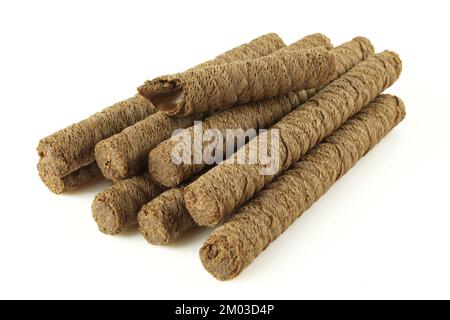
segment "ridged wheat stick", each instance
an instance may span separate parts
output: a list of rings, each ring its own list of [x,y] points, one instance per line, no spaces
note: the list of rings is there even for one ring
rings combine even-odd
[[[405,110],[402,101],[394,96],[386,95],[381,95],[365,108],[350,119],[344,125],[316,147],[290,169],[278,177],[253,199],[238,210],[237,214],[227,222],[215,230],[209,237],[200,251],[200,258],[206,270],[219,280],[228,280],[236,277],[273,241],[282,233],[303,213],[310,207],[343,175],[361,158],[371,149],[394,127],[405,117]]]
[[[245,131],[249,129],[267,129],[291,111],[299,106],[317,92],[314,90],[293,93],[280,97],[238,106],[215,114],[205,119],[202,124],[202,136],[210,129],[218,130],[225,138],[227,129],[241,129]],[[168,187],[175,187],[207,166],[204,162],[195,164],[194,159],[203,153],[211,142],[204,139],[200,148],[193,150],[190,163],[175,164],[172,160],[172,153],[175,147],[179,142],[180,135],[164,141],[149,153],[149,172],[160,183]],[[337,76],[343,75],[358,63],[366,59],[374,54],[374,48],[367,38],[358,37],[331,50],[336,57],[337,65],[336,64]],[[195,127],[189,127],[182,133],[182,137],[187,137],[194,146]],[[287,50],[300,44],[300,41],[280,50]]]
[[[100,177],[101,173],[99,168],[95,162],[90,164],[75,171],[63,177],[59,177],[51,174],[47,172],[43,166],[41,160],[38,164],[38,172],[41,179],[50,191],[56,194],[58,194],[72,190],[77,188],[82,185],[84,185],[93,180]]]
[[[271,182],[276,175],[286,170],[318,143],[338,128],[349,118],[395,82],[401,73],[401,61],[397,54],[389,51],[385,51],[360,63],[346,74],[328,85],[301,107],[294,110],[282,119],[263,135],[258,136],[232,156],[202,176],[184,189],[187,209],[197,224],[205,226],[213,226],[220,222],[224,216],[233,212],[246,201],[253,197],[255,193]],[[279,134],[279,150],[274,150],[278,164],[271,174],[262,174],[267,167],[261,163],[249,164],[250,155],[265,141],[270,145],[270,137]],[[244,159],[246,164],[236,163],[238,159]]]
[[[189,215],[185,206],[183,192],[181,188],[172,188],[162,194],[143,206],[138,215],[139,230],[144,237],[150,244],[157,245],[165,245],[176,240],[185,232],[195,226],[195,223]]]
[[[165,245],[176,240],[183,233],[196,225],[186,209],[182,188],[174,188],[167,191],[143,206],[138,215],[138,222],[140,231],[149,243],[157,245]],[[360,61],[373,54],[373,48],[368,40],[363,38],[357,38],[352,41],[346,43],[336,48],[335,53],[340,63],[339,74],[343,74]],[[172,175],[169,171],[168,175]]]
[[[336,63],[334,55],[322,48],[307,50],[285,51],[281,53],[260,58],[198,69],[173,75],[163,76],[147,82],[138,89],[141,94],[148,99],[161,111],[173,116],[184,116],[209,111],[223,109],[238,104],[274,97],[303,89],[311,89],[327,83],[335,76]]]
[[[51,175],[62,177],[67,175],[84,166],[91,164],[94,160],[94,148],[96,143],[116,133],[158,111],[150,102],[139,95],[133,97],[115,104],[97,113],[82,121],[72,125],[40,140],[37,149],[38,153],[43,164],[42,168]]]
[[[97,194],[94,199],[92,205],[93,216],[97,224],[100,231],[107,234],[116,235],[123,231],[128,229],[137,223],[137,214],[142,206],[163,192],[164,188],[162,187],[147,175],[143,175],[120,181],[116,183],[104,191]]]
[[[203,114],[199,114],[181,118],[173,118],[162,112],[158,112],[125,129],[121,132],[106,139],[98,143],[95,148],[95,158],[104,176],[111,180],[116,181],[131,177],[147,169],[148,157],[149,152],[160,143],[170,137],[174,130],[181,128],[186,128],[192,126],[195,120],[199,120],[203,119]],[[287,47],[274,52],[279,52],[283,50],[295,50],[319,47],[331,48],[331,41],[326,36],[319,34],[314,34],[305,37]],[[233,54],[234,59],[245,59],[256,56],[253,52],[241,51],[241,55]]]
[[[100,141],[147,117],[158,110],[139,94],[131,98],[118,103],[76,124],[70,126],[42,139],[37,148],[38,153],[42,161],[40,167],[45,171],[41,175],[49,175],[59,177],[64,177],[78,169],[94,162],[94,147]],[[262,36],[229,51],[212,60],[206,62],[191,69],[199,68],[234,61],[238,56],[244,59],[255,58],[267,55],[285,46],[281,38],[273,32]]]

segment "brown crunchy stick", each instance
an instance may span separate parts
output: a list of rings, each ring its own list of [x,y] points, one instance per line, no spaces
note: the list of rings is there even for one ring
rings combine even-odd
[[[226,108],[233,105],[274,97],[303,89],[312,89],[328,83],[335,75],[336,64],[335,57],[322,47],[309,50],[288,51],[251,60],[237,62],[193,70],[173,75],[159,77],[151,81],[147,81],[144,85],[138,88],[139,92],[150,101],[161,111],[173,116],[185,116],[198,113]]]
[[[252,200],[242,207],[232,219],[215,230],[206,241],[200,252],[200,258],[206,270],[219,280],[228,280],[236,277],[273,241],[282,233],[302,214],[310,207],[343,175],[361,158],[371,149],[394,127],[405,118],[405,110],[402,102],[399,98],[388,95],[381,95],[368,106],[347,121],[344,125],[316,147],[290,169],[278,177]]]
[[[94,199],[92,205],[93,216],[100,230],[104,233],[112,235],[116,235],[123,231],[128,229],[137,223],[137,214],[141,207],[164,191],[163,188],[147,175],[143,175],[120,181],[116,183],[104,191],[97,194]]]
[[[316,89],[294,93],[290,93],[284,96],[238,106],[215,114],[205,119],[202,124],[203,134],[208,130],[213,129],[219,130],[224,137],[227,129],[244,129],[242,130],[268,128],[294,109],[299,106],[316,93]],[[163,142],[150,152],[148,165],[150,174],[159,182],[168,187],[174,187],[208,166],[204,163],[195,164],[193,160],[196,156],[195,151],[203,152],[210,142],[203,140],[200,150],[194,150],[191,159],[191,163],[176,164],[172,162],[171,157],[174,148],[178,143],[178,138],[174,137]],[[331,50],[336,57],[337,63],[337,76],[343,75],[359,62],[374,54],[374,48],[367,38],[358,37]],[[324,36],[305,37],[293,46],[305,48],[305,43],[327,43]],[[194,133],[194,127],[189,127],[182,134],[189,136],[193,145]],[[288,50],[291,46],[280,50]],[[310,41],[315,39],[323,41]]]
[[[150,102],[139,95],[137,95],[129,99],[117,103],[110,107],[105,109],[78,123],[72,125],[40,140],[37,149],[39,155],[42,160],[42,167],[47,172],[55,176],[62,177],[67,175],[84,166],[91,164],[95,160],[93,151],[96,143],[116,133],[156,112],[156,109]]]
[[[125,179],[136,175],[145,170],[148,162],[148,153],[161,142],[169,138],[175,129],[190,127],[195,121],[203,118],[202,114],[179,118],[173,118],[162,112],[158,112],[139,122],[115,135],[98,143],[95,148],[95,158],[104,176],[110,180],[117,181]]]
[[[100,177],[101,172],[96,163],[92,163],[73,172],[63,177],[59,177],[51,174],[46,171],[42,164],[42,160],[38,164],[38,169],[39,175],[41,179],[51,192],[58,194],[68,191],[74,190],[83,185]]]
[[[117,181],[128,178],[140,173],[145,170],[148,162],[148,153],[161,142],[169,138],[175,129],[189,127],[193,125],[194,121],[203,119],[203,114],[198,114],[182,118],[172,118],[164,113],[158,112],[143,120],[104,140],[99,142],[95,147],[95,158],[104,176],[110,180]],[[242,60],[257,58],[271,53],[283,47],[285,43],[275,34],[269,34],[256,39],[249,43],[236,48],[214,59],[189,70],[194,70],[199,68]],[[309,43],[326,43],[326,37],[317,34],[307,37],[305,41]],[[300,47],[301,43],[296,45]]]
[[[182,189],[178,188],[172,188],[162,194],[143,206],[138,215],[139,230],[144,237],[150,244],[157,245],[165,245],[176,240],[182,234],[196,225],[186,210]]]
[[[96,143],[118,132],[157,111],[148,101],[137,94],[136,96],[118,103],[95,114],[87,119],[59,131],[41,140],[37,148],[38,154],[42,160],[40,166],[44,171],[39,174],[44,177],[64,177],[82,167],[89,165],[94,162],[94,148]],[[267,55],[285,46],[281,38],[274,33],[270,33],[255,39],[249,43],[237,47],[213,59],[191,69],[234,61],[237,57],[252,58]],[[101,175],[98,170],[97,175]]]
[[[385,51],[360,63],[347,73],[327,86],[301,107],[291,112],[270,129],[264,137],[253,139],[230,158],[217,166],[185,188],[185,200],[187,209],[197,224],[205,226],[213,226],[220,222],[225,215],[230,214],[246,201],[253,197],[255,193],[271,182],[276,175],[286,170],[318,143],[342,125],[345,121],[396,81],[401,71],[401,61],[397,54],[389,51]],[[277,151],[279,163],[273,174],[267,175],[260,174],[265,166],[259,163],[242,165],[236,164],[236,159],[248,159],[252,150],[257,150],[262,138],[268,141],[274,132],[279,134],[280,147]]]

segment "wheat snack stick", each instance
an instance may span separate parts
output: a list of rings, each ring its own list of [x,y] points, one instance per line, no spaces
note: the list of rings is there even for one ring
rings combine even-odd
[[[145,170],[147,164],[149,151],[161,142],[169,138],[172,133],[175,129],[188,127],[193,125],[194,121],[203,119],[203,114],[194,115],[178,119],[169,117],[164,113],[158,112],[150,116],[125,129],[119,133],[99,142],[95,147],[95,158],[104,176],[110,180],[117,181],[128,178],[140,173]],[[268,34],[219,56],[215,59],[202,64],[190,70],[203,67],[240,60],[245,60],[266,55],[276,50],[285,46],[282,40],[275,34]],[[306,37],[308,42],[325,43],[327,38],[319,34]]]
[[[183,233],[195,226],[195,223],[187,211],[185,206],[183,192],[181,188],[172,188],[158,196],[142,207],[138,214],[138,222],[140,232],[149,243],[155,245],[165,245],[176,240]]]
[[[118,132],[157,111],[155,107],[140,95],[138,95],[115,104],[97,113],[82,121],[72,125],[40,140],[37,149],[40,159],[43,159],[43,166],[48,173],[60,177],[64,176],[84,166],[91,164],[94,160],[94,147],[96,143]]]
[[[138,222],[140,231],[149,243],[156,245],[165,245],[178,239],[180,235],[196,225],[186,209],[182,188],[174,188],[167,191],[143,206],[138,215]],[[344,55],[356,65],[358,56],[360,61],[373,54],[373,48],[368,40],[363,38],[357,39],[344,44],[336,48],[335,53],[338,56]],[[351,69],[344,61],[342,63],[344,67],[340,68],[342,73],[345,73],[345,68]],[[354,52],[349,54],[348,49],[354,47]],[[169,171],[166,175],[173,176]],[[223,122],[218,122],[218,124],[223,124]]]
[[[48,174],[56,176],[62,177],[82,167],[94,162],[94,150],[95,144],[104,139],[143,119],[157,111],[158,110],[139,94],[133,97],[115,104],[111,107],[107,108],[76,124],[70,126],[42,139],[39,143],[37,150],[41,159],[45,159],[43,166]],[[220,64],[234,59],[241,55],[244,59],[263,56],[271,53],[285,46],[282,40],[276,34],[272,33],[260,37],[250,42],[233,49],[203,64],[196,66],[197,69],[207,65]]]
[[[245,59],[253,59],[268,55],[286,46],[281,38],[275,33],[269,33],[256,38],[248,43],[243,44],[228,51],[222,54],[217,56],[213,59],[197,65],[189,70],[198,69],[215,65],[230,63],[235,61],[239,61]],[[319,42],[319,35],[310,41],[315,41]]]
[[[148,153],[161,142],[169,138],[175,129],[190,127],[193,125],[195,120],[202,120],[203,114],[189,116],[181,118],[173,118],[162,112],[158,112],[125,129],[119,133],[99,142],[95,147],[95,158],[104,176],[110,180],[117,181],[125,179],[136,175],[142,172],[146,169],[148,160]]]
[[[299,106],[316,93],[316,89],[294,93],[290,93],[284,96],[238,106],[217,113],[205,119],[202,124],[203,134],[208,130],[213,129],[219,130],[224,137],[227,129],[244,129],[242,130],[268,128],[279,120],[291,111]],[[205,168],[206,164],[195,164],[193,160],[195,157],[195,149],[191,157],[191,164],[176,164],[171,161],[171,155],[174,148],[179,142],[178,137],[174,137],[163,142],[151,151],[149,155],[149,172],[160,183],[168,187],[174,187]],[[335,48],[330,51],[336,56],[337,64],[337,76],[341,76],[348,71],[359,62],[364,60],[374,54],[374,48],[367,38],[358,37]],[[194,127],[190,127],[182,134],[190,137],[193,145],[194,133]],[[210,142],[204,140],[199,151],[203,152]],[[303,39],[293,44],[298,45],[302,43]]]
[[[39,161],[38,166],[38,172],[41,179],[51,192],[58,194],[68,191],[77,189],[79,187],[95,179],[100,177],[101,173],[96,163],[92,163],[73,172],[63,177],[56,176],[49,173],[43,168],[42,161]]]
[[[172,116],[186,116],[192,114],[222,109],[238,104],[274,97],[303,89],[311,89],[327,83],[335,76],[335,57],[322,47],[309,50],[288,51],[255,59],[202,68],[173,75],[163,76],[147,82],[137,89],[141,94],[148,99],[160,110]]]
[[[203,226],[213,226],[220,222],[224,216],[231,213],[265,186],[278,174],[286,170],[318,143],[342,125],[345,121],[396,81],[401,71],[401,61],[397,54],[389,50],[368,58],[362,62],[338,79],[329,84],[301,107],[296,109],[287,115],[264,134],[252,140],[231,157],[200,177],[184,189],[186,207],[196,223]],[[279,134],[279,149],[274,151],[279,163],[270,175],[262,173],[265,166],[259,163],[249,164],[249,156],[264,142],[271,146],[270,136]],[[236,164],[236,159],[245,159],[245,165]]]
[[[321,47],[325,48],[325,49],[329,50],[333,48],[333,46],[329,38],[324,35],[320,33],[316,33],[314,34],[310,34],[291,44],[274,52],[273,54],[277,54],[282,53],[286,51],[303,50],[307,50],[312,48]]]
[[[206,241],[200,251],[200,258],[206,270],[219,280],[228,280],[236,277],[273,241],[282,233],[302,214],[310,207],[343,175],[361,158],[371,149],[394,127],[405,117],[405,109],[402,101],[394,96],[386,95],[381,95],[368,106],[349,120],[340,128],[306,155],[301,161],[296,163],[287,171],[278,177],[249,202],[239,209],[236,215],[213,232]]]
[[[204,116],[200,114],[179,118],[170,117],[164,113],[158,112],[125,129],[119,133],[99,142],[95,148],[95,158],[104,176],[111,180],[116,181],[128,178],[136,175],[144,171],[147,165],[149,152],[160,143],[169,138],[175,129],[191,127],[194,123],[194,120],[202,120]],[[314,34],[305,37],[289,46],[290,50],[311,48],[317,46],[331,47],[330,41],[326,36],[319,34]],[[233,59],[247,59],[255,56],[254,51],[242,52],[241,56],[233,54]],[[277,47],[272,45],[271,49]],[[266,54],[267,50],[261,52]]]
[[[141,207],[164,191],[165,189],[145,174],[143,175],[123,180],[114,184],[104,191],[97,194],[94,199],[91,207],[92,209],[93,217],[97,224],[100,231],[110,235],[116,235],[123,231],[128,229],[137,223],[137,214]]]

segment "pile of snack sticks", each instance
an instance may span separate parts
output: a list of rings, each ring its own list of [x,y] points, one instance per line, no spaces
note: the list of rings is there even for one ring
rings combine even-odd
[[[402,66],[399,56],[390,50],[376,54],[370,41],[360,36],[335,48],[326,36],[319,34],[309,35],[288,46],[275,33],[262,36],[228,51],[211,60],[180,73],[158,77],[141,85],[136,95],[113,105],[81,121],[40,140],[37,150],[39,155],[38,171],[42,180],[53,193],[60,193],[80,187],[101,176],[113,181],[110,187],[96,195],[92,205],[93,216],[100,230],[113,236],[136,225],[146,240],[152,245],[166,245],[177,240],[188,230],[199,226],[215,227],[200,250],[200,258],[206,270],[219,280],[235,278],[276,238],[405,117],[405,106],[398,97],[381,93],[398,79]],[[230,152],[229,148],[216,146],[213,156],[225,159],[217,164],[206,161],[194,161],[208,151],[211,140],[194,141],[196,130],[205,135],[212,130],[224,136],[232,129],[241,132],[254,129],[259,135],[247,140]],[[268,152],[278,160],[270,173],[264,172],[267,164],[257,161],[240,162],[235,159],[250,159],[253,151],[264,145],[274,145],[275,139],[277,148]],[[186,144],[186,139],[195,145],[182,162],[174,160],[174,153],[182,139]]]

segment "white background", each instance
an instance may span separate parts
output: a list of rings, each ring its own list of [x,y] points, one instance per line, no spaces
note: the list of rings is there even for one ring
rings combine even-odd
[[[0,100],[1,106],[0,259],[0,298],[294,298],[450,298],[450,173],[450,90],[449,86],[450,20],[448,1],[249,1],[203,2],[183,1],[0,1]],[[407,103],[407,119],[401,124],[259,257],[237,279],[227,282],[218,282],[204,270],[198,257],[198,251],[210,230],[192,233],[176,244],[168,247],[151,247],[135,231],[116,238],[100,234],[91,216],[90,205],[95,193],[109,185],[103,181],[78,191],[59,196],[51,194],[40,181],[35,167],[38,159],[35,150],[38,140],[115,102],[133,95],[136,87],[149,78],[182,70],[267,32],[277,32],[288,44],[314,31],[329,35],[335,45],[360,35],[370,38],[378,51],[389,49],[397,51],[404,61],[404,71],[399,81],[388,92],[397,94]]]

